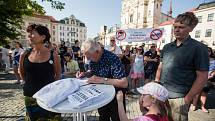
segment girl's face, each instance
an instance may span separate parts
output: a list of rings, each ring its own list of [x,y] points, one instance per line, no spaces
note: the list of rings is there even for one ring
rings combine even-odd
[[[153,99],[151,95],[147,95],[143,94],[140,98],[140,101],[143,101],[140,103],[140,107],[142,104],[142,107],[146,107],[146,108],[151,106],[152,104]]]
[[[17,43],[14,44],[15,48],[20,48],[19,44]]]
[[[40,35],[37,31],[33,31],[31,32],[30,32],[28,36],[30,40],[31,44],[43,43],[44,38],[45,40],[45,35]]]

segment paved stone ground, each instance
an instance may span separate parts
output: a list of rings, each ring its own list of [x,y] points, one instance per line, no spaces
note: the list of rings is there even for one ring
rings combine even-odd
[[[15,78],[13,74],[9,73],[10,74],[5,74],[2,72],[0,72],[0,121],[22,121],[25,115],[25,111],[23,98],[22,91],[22,87],[13,83],[15,82]],[[207,103],[207,107],[209,108],[210,113],[203,113],[200,109],[194,112],[195,111],[190,111],[189,114],[189,121],[215,121],[215,89],[213,89],[209,94]],[[136,117],[141,114],[140,113],[138,104],[138,100],[139,99],[128,96],[127,99],[127,117],[132,118]],[[87,114],[88,121],[98,121],[98,113],[95,109],[95,111],[89,112]],[[64,120],[67,121],[71,121],[72,119],[72,114],[62,114]]]

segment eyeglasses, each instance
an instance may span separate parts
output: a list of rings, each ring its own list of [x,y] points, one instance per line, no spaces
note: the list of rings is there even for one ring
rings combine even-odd
[[[116,41],[114,40],[109,40],[112,41]]]

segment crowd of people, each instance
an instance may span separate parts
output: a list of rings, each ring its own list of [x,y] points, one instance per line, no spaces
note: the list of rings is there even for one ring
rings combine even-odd
[[[175,20],[174,29],[175,40],[164,46],[161,52],[157,49],[155,44],[150,45],[148,52],[143,46],[132,47],[127,44],[124,49],[117,46],[115,37],[110,37],[110,45],[104,47],[101,43],[91,40],[84,41],[81,45],[77,40],[74,46],[66,46],[63,40],[59,46],[50,42],[50,35],[49,30],[45,26],[33,24],[27,28],[31,48],[24,50],[19,42],[14,42],[14,47],[11,58],[13,67],[17,80],[15,84],[23,83],[23,91],[26,109],[26,120],[61,120],[60,114],[51,112],[44,109],[37,105],[36,101],[32,96],[39,90],[46,85],[63,78],[79,78],[88,77],[88,83],[96,83],[109,84],[114,86],[116,91],[116,96],[110,103],[98,109],[100,121],[128,121],[126,114],[126,106],[125,99],[126,95],[141,95],[139,100],[140,108],[143,115],[132,120],[136,121],[188,121],[188,113],[191,103],[193,103],[192,110],[196,110],[197,102],[200,96],[201,106],[202,112],[209,112],[205,106],[210,84],[208,82],[214,80],[215,69],[214,64],[214,55],[212,49],[190,37],[189,33],[194,29],[198,22],[197,18],[192,12],[187,12],[178,15]],[[8,45],[1,49],[2,57],[2,61],[5,65],[5,72],[8,72],[10,67],[10,56],[9,52],[10,46]]]

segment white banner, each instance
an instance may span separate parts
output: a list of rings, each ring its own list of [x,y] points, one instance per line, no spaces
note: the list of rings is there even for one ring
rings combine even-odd
[[[162,30],[158,29],[148,28],[144,29],[132,29],[118,30],[116,33],[116,39],[120,41],[127,42],[137,42],[152,41],[160,39],[162,35]]]

